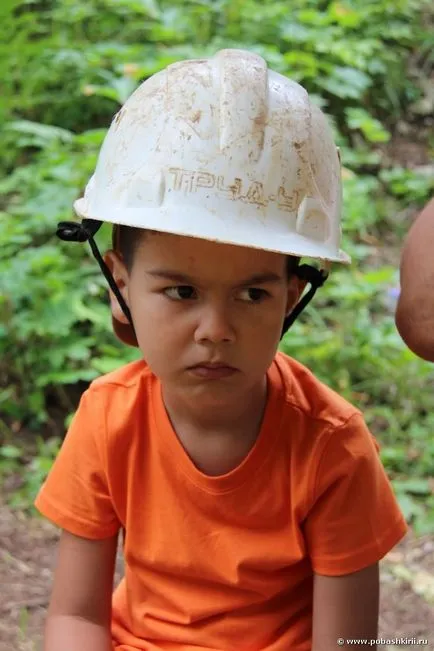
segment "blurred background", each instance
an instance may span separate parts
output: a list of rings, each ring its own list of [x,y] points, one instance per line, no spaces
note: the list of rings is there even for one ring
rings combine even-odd
[[[11,594],[0,597],[0,651],[35,648],[47,596],[48,568],[56,533],[34,518],[31,503],[53,460],[80,395],[92,379],[134,358],[137,353],[120,345],[112,334],[105,282],[86,245],[61,243],[54,235],[58,221],[72,219],[72,201],[80,195],[95,165],[97,153],[113,115],[142,80],[170,63],[181,59],[207,56],[224,47],[242,47],[260,53],[274,69],[301,83],[329,116],[342,154],[344,190],[343,246],[354,259],[351,268],[337,269],[281,345],[284,350],[312,369],[323,380],[363,410],[369,426],[382,445],[382,458],[411,529],[411,540],[393,554],[383,572],[387,601],[383,607],[382,631],[413,635],[418,611],[421,635],[434,601],[434,367],[416,358],[402,343],[394,325],[394,310],[399,292],[398,255],[412,220],[434,190],[434,8],[428,0],[85,0],[2,0],[0,7],[0,496],[0,565],[10,576]],[[109,244],[108,229],[97,236],[102,249]]]

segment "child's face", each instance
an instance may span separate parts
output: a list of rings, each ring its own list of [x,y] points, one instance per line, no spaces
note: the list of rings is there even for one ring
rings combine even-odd
[[[264,380],[264,376],[274,357],[280,338],[284,319],[297,301],[302,288],[295,275],[288,280],[285,256],[281,254],[212,242],[205,240],[147,231],[136,250],[132,267],[129,273],[117,253],[110,252],[106,259],[131,312],[140,349],[154,374],[159,377],[166,391],[182,392],[183,398],[208,402],[236,401]],[[207,375],[191,367],[210,362],[219,362],[234,368],[234,372]],[[125,323],[126,319],[112,296],[112,308],[115,318]]]

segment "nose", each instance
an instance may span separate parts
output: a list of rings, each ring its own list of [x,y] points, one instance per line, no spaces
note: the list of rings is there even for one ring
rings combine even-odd
[[[233,343],[235,340],[235,331],[230,318],[228,307],[222,304],[213,304],[209,303],[206,305],[202,306],[198,317],[195,333],[195,339],[196,343],[211,343],[215,344],[222,343]]]

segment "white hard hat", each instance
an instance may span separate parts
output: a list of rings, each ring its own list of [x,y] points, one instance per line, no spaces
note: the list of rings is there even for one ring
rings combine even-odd
[[[82,218],[132,226],[329,261],[350,262],[349,257],[340,250],[341,182],[340,160],[330,129],[321,110],[310,102],[307,92],[298,84],[271,70],[260,56],[243,50],[222,50],[210,59],[189,60],[173,64],[142,83],[115,117],[104,141],[95,171],[86,188],[84,197],[74,203],[75,212]]]

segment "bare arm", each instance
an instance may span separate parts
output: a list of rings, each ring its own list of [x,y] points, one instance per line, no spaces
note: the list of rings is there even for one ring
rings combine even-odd
[[[419,356],[429,361],[434,361],[434,199],[432,199],[418,217],[409,232],[403,248],[400,268],[401,284],[401,293],[398,303],[396,314],[396,325],[401,336],[410,349]]]
[[[117,544],[117,535],[111,538],[102,540],[90,540],[79,537],[64,531],[60,540],[57,565],[55,572],[54,582],[45,629],[44,651],[98,651],[112,651],[110,628],[113,581]]]
[[[346,639],[375,640],[378,636],[379,584],[379,571],[377,563],[360,571],[344,576],[329,577],[316,574],[314,578],[313,631],[312,651],[335,651],[339,649],[353,649],[354,645],[345,644]],[[376,649],[376,644],[357,644],[358,649]]]

